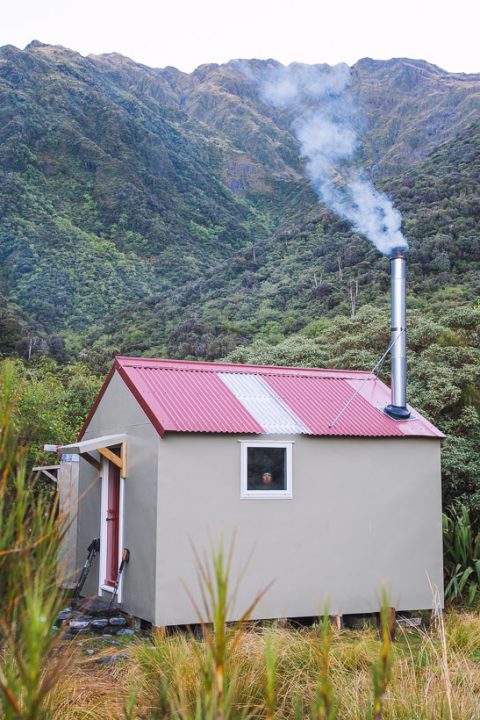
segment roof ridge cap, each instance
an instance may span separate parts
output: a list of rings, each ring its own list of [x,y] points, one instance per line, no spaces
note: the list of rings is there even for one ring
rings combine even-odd
[[[239,363],[208,361],[171,359],[165,358],[151,358],[116,356],[115,360],[120,366],[135,367],[161,367],[165,369],[187,369],[192,371],[215,372],[219,371],[228,372],[255,372],[266,374],[270,371],[274,373],[281,372],[301,372],[305,374],[328,373],[333,375],[352,374],[364,376],[370,371],[341,368],[300,367],[281,365],[260,365],[245,363]]]
[[[178,367],[158,366],[143,364],[130,364],[122,367],[150,370],[154,371],[158,370],[174,372],[212,373],[216,374],[221,373],[228,374],[266,376],[282,376],[299,377],[333,379],[339,380],[352,379],[352,375],[367,380],[376,380],[378,377],[369,371],[327,370],[308,368],[294,368],[278,367],[278,370],[269,368],[262,372],[257,369],[243,369],[223,368],[220,365],[218,368],[192,367],[187,368],[183,367]]]

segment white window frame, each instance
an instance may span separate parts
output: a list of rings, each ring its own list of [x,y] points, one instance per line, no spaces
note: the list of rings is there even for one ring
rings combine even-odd
[[[106,573],[107,547],[107,523],[106,519],[108,504],[108,494],[109,460],[103,457],[101,472],[101,510],[99,568],[98,593],[100,597],[104,591],[113,594],[115,587],[104,584],[104,580]],[[120,567],[123,549],[124,502],[124,487],[125,479],[120,475],[119,520],[119,548],[118,567]],[[123,574],[120,579],[117,595],[117,603],[121,604],[122,598]]]
[[[248,441],[239,441],[241,445],[241,491],[240,495],[241,499],[260,499],[264,500],[285,499],[293,499],[292,482],[292,475],[293,465],[292,458],[294,441]],[[253,447],[274,448],[282,448],[286,450],[286,460],[285,464],[286,470],[286,490],[248,490],[248,449]]]

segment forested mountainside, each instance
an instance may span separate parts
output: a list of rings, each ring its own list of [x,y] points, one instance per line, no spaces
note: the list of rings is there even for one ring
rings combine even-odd
[[[13,373],[18,389],[16,421],[35,461],[44,442],[70,442],[80,424],[115,353],[215,360],[227,356],[236,361],[371,368],[389,345],[389,263],[374,247],[321,204],[309,184],[289,113],[262,102],[253,76],[279,63],[253,60],[202,66],[189,75],[172,68],[150,69],[116,54],[90,57],[34,41],[23,51],[8,45],[0,50],[0,355],[18,357]],[[409,240],[409,399],[448,435],[443,452],[444,499],[447,504],[461,498],[478,510],[480,503],[480,75],[449,74],[423,61],[399,59],[382,62],[364,58],[351,69],[350,97],[358,109],[356,123],[362,142],[359,159],[378,188],[388,193],[403,214],[403,228]]]
[[[263,339],[271,344],[321,318],[349,315],[365,304],[384,305],[386,329],[389,323],[390,274],[388,261],[368,242],[352,232],[349,224],[315,205],[304,219],[291,220],[269,237],[236,254],[233,259],[217,265],[197,281],[180,286],[166,303],[161,297],[127,309],[113,323],[101,325],[111,345],[126,353],[144,350],[153,347],[155,354],[176,357],[204,357],[213,360],[254,339]],[[410,240],[408,298],[409,309],[418,307],[440,319],[447,308],[464,304],[473,307],[480,293],[480,125],[437,151],[425,162],[401,176],[381,184],[395,197],[404,217],[404,228]],[[130,330],[124,335],[114,326],[117,322],[122,329],[130,323]],[[95,331],[89,336],[93,345],[99,338]]]
[[[388,283],[387,262],[363,239],[321,205],[307,182],[289,114],[262,103],[251,73],[276,61],[246,61],[202,66],[189,75],[172,68],[150,69],[118,55],[84,57],[64,48],[34,42],[23,51],[8,45],[0,50],[0,299],[1,352],[15,354],[48,353],[60,359],[81,357],[100,368],[115,352],[215,359],[259,337],[275,343],[320,317],[349,314],[358,283],[356,307],[385,300]],[[400,59],[383,62],[364,59],[353,67],[351,93],[357,103],[362,142],[361,159],[379,186],[388,191],[405,216],[405,229],[411,241],[410,265],[412,302],[442,309],[442,288],[449,287],[453,302],[475,302],[478,261],[478,204],[480,75],[449,74],[425,62]]]

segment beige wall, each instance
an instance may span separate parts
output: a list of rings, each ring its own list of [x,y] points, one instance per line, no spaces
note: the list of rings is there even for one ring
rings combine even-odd
[[[85,439],[112,434],[127,433],[127,475],[124,486],[124,511],[123,546],[130,549],[130,561],[124,572],[122,604],[132,614],[150,621],[154,620],[156,521],[157,491],[157,461],[159,437],[141,408],[116,372],[110,383],[85,434]],[[87,548],[92,539],[100,536],[101,481],[97,472],[81,459],[80,476],[80,489],[81,495],[78,528],[78,548],[77,563],[80,568],[87,554]],[[98,594],[98,556],[82,594]]]
[[[240,442],[245,436],[169,433],[160,441],[157,541],[156,625],[180,624],[198,621],[181,580],[198,596],[198,586],[189,538],[199,551],[209,547],[209,533],[216,542],[223,531],[228,540],[236,528],[235,574],[253,549],[254,553],[239,591],[235,617],[272,578],[275,582],[253,614],[259,618],[314,615],[320,612],[328,596],[332,613],[356,613],[378,611],[381,584],[388,585],[392,605],[401,610],[431,608],[433,599],[428,581],[442,589],[440,442],[434,439],[401,438],[397,439],[286,437],[262,436],[262,439],[293,439],[293,500],[240,500]]]
[[[400,610],[430,608],[433,602],[428,579],[442,591],[440,443],[437,439],[400,438],[393,439],[250,436],[252,440],[293,440],[293,500],[240,500],[240,441],[246,436],[170,433],[161,440],[119,375],[114,375],[84,438],[126,432],[128,437],[128,476],[125,482],[124,542],[132,554],[124,575],[123,604],[127,611],[161,626],[199,621],[181,581],[199,597],[195,566],[189,539],[200,552],[209,547],[209,535],[216,542],[223,531],[227,542],[237,530],[234,577],[253,551],[232,618],[239,614],[269,581],[275,582],[257,608],[255,617],[293,617],[319,614],[328,596],[332,613],[354,613],[378,611],[381,584],[388,584],[392,604]],[[80,467],[80,503],[77,566],[83,563],[89,542],[100,534],[100,481],[95,470],[82,460]],[[96,594],[98,587],[98,560],[85,587],[86,594]]]

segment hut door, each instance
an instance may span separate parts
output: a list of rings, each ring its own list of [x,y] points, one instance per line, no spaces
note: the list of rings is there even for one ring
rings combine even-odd
[[[113,586],[116,582],[119,565],[119,542],[120,520],[120,469],[109,461],[108,466],[108,486],[106,516],[105,520],[107,525],[106,536],[106,568],[104,581],[105,585]]]

